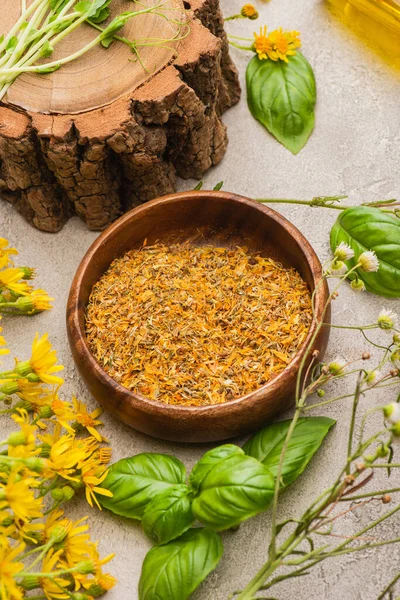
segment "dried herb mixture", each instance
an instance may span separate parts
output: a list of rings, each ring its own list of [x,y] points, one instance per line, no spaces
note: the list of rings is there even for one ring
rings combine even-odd
[[[246,248],[227,249],[208,246],[198,247],[187,244],[170,246],[156,244],[131,251],[114,261],[92,290],[86,314],[86,333],[91,350],[99,363],[112,378],[127,388],[148,398],[166,403],[197,406],[221,403],[256,390],[284,369],[306,338],[312,318],[310,293],[306,284],[294,269],[288,269],[268,258],[248,254]]]

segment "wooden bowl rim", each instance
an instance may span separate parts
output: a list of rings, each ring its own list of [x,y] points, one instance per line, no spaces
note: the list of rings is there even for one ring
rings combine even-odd
[[[296,373],[305,353],[306,348],[316,331],[316,323],[323,317],[323,311],[328,299],[329,291],[326,281],[319,285],[322,277],[322,266],[312,246],[299,230],[289,221],[279,213],[263,204],[242,195],[219,191],[204,191],[185,191],[167,195],[147,202],[126,213],[107,228],[90,246],[79,265],[71,285],[67,306],[67,325],[70,341],[79,358],[94,372],[101,383],[117,393],[122,403],[122,408],[126,404],[148,414],[156,413],[171,417],[187,419],[192,415],[197,415],[213,412],[215,417],[223,417],[239,404],[247,406],[274,395],[284,382]],[[297,242],[309,266],[312,277],[314,288],[318,287],[315,297],[314,314],[308,335],[293,359],[282,372],[265,385],[250,393],[220,404],[201,406],[183,406],[163,403],[132,392],[112,379],[101,367],[92,354],[87,344],[85,332],[80,325],[84,322],[84,304],[81,300],[82,286],[86,272],[97,252],[105,241],[139,214],[155,206],[190,200],[195,198],[209,198],[225,200],[229,202],[243,204],[266,215],[283,227]]]

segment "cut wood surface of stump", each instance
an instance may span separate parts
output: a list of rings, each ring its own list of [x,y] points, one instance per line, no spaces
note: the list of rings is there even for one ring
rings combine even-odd
[[[149,38],[178,39],[156,47],[149,46],[141,49],[140,56],[145,68],[137,61],[128,45],[115,41],[107,50],[99,45],[80,58],[47,75],[23,74],[12,84],[0,105],[0,196],[11,203],[34,227],[49,232],[59,231],[70,216],[76,214],[93,230],[102,230],[121,214],[136,205],[175,190],[176,175],[185,178],[199,178],[223,157],[227,144],[226,129],[221,120],[222,113],[239,100],[240,90],[236,69],[230,57],[218,0],[165,0],[162,9],[174,14],[174,23],[152,13],[131,19],[118,34],[130,39]],[[72,53],[96,35],[96,31],[85,23],[59,44],[52,60]],[[2,33],[6,33],[20,16],[20,3],[13,0],[3,0]],[[126,10],[127,0],[113,0],[112,17]],[[185,22],[186,34],[180,36],[176,34],[177,20]]]

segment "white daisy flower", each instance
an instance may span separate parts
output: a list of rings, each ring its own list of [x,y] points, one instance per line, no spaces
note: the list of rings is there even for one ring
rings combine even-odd
[[[378,271],[379,267],[379,261],[374,251],[365,251],[359,256],[358,261],[362,270],[366,272],[374,272]]]

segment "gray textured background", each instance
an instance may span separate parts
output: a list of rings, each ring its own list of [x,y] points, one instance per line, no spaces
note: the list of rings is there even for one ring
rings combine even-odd
[[[307,146],[295,157],[275,141],[248,113],[245,98],[223,118],[229,129],[230,144],[225,160],[205,177],[205,187],[211,188],[218,180],[225,180],[224,189],[255,197],[311,198],[316,195],[347,193],[351,203],[395,197],[399,194],[398,179],[400,144],[399,109],[400,77],[341,25],[329,12],[321,0],[273,0],[268,4],[257,3],[261,14],[259,22],[244,21],[228,25],[235,35],[248,35],[265,21],[271,29],[280,26],[301,31],[304,53],[314,67],[318,89],[315,131]],[[97,234],[86,230],[80,220],[72,219],[59,234],[51,235],[34,230],[6,204],[0,205],[0,234],[9,238],[20,250],[19,264],[34,266],[38,271],[37,283],[57,299],[51,312],[34,317],[3,321],[5,334],[14,355],[22,359],[29,358],[30,345],[36,331],[48,333],[65,367],[64,397],[74,393],[94,407],[97,403],[87,392],[74,367],[68,347],[64,323],[65,306],[69,285],[82,256]],[[399,549],[393,546],[379,552],[366,551],[362,555],[328,561],[305,578],[287,583],[276,590],[275,595],[282,599],[294,597],[298,600],[375,599],[398,566]],[[136,523],[91,510],[79,499],[69,511],[78,517],[88,512],[94,539],[99,539],[101,553],[116,552],[116,557],[109,569],[119,580],[118,586],[107,596],[110,600],[134,600],[142,561],[150,545]],[[225,555],[217,570],[195,594],[196,600],[221,600],[246,583],[265,559],[268,543],[269,517],[268,512],[243,525],[238,532],[224,534]],[[305,475],[285,494],[280,503],[280,517],[296,516],[330,481],[344,459],[350,404],[343,403],[328,407],[319,413],[338,419],[338,424]],[[114,460],[143,451],[174,453],[190,467],[206,448],[163,443],[137,433],[105,414],[103,431],[112,444]],[[308,237],[322,260],[329,256],[328,234],[336,216],[335,211],[315,210],[297,206],[283,206],[279,209]],[[334,322],[363,323],[374,321],[382,305],[382,300],[367,294],[356,297],[346,288],[334,305]],[[359,355],[364,347],[360,336],[334,330],[327,355],[331,358],[341,355],[349,359]],[[335,530],[342,535],[350,535],[383,510],[379,503],[373,503],[365,509],[342,519]],[[377,540],[395,534],[400,524],[398,520],[384,526],[374,535]],[[242,4],[239,0],[222,0],[225,15],[237,12]],[[235,50],[233,54],[243,79],[248,56]],[[369,407],[386,401],[387,397],[373,394],[362,403]],[[384,300],[384,306],[399,310],[399,302]],[[181,189],[191,189],[194,182],[180,182]],[[343,383],[340,392],[348,388]]]

